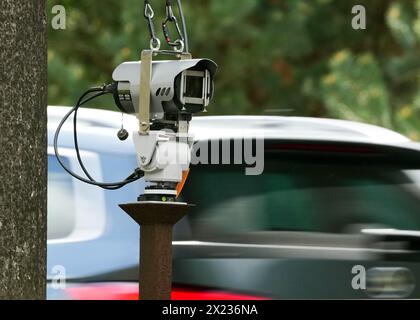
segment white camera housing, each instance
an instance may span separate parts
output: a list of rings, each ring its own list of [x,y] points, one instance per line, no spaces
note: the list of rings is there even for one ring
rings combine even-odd
[[[153,61],[152,70],[150,100],[150,113],[151,121],[164,119],[165,114],[191,113],[191,114],[204,111],[209,104],[214,92],[214,78],[217,70],[217,66],[212,60],[206,59],[189,59],[187,60],[175,60]],[[137,61],[133,62],[124,62],[115,69],[112,76],[114,81],[117,82],[117,91],[114,96],[115,101],[117,105],[123,112],[131,114],[138,113],[141,62]]]

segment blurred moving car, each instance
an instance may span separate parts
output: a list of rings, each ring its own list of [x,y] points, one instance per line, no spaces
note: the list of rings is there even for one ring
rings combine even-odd
[[[251,140],[256,136],[264,136],[265,150],[263,175],[245,176],[245,165],[198,165],[193,167],[182,196],[184,200],[198,205],[188,216],[176,225],[174,235],[173,299],[205,299],[374,298],[420,298],[420,287],[415,284],[420,278],[420,146],[401,135],[375,126],[347,121],[292,117],[227,116],[223,117],[197,117],[192,121],[191,130],[200,143],[215,141]],[[49,107],[49,135],[48,264],[49,278],[48,295],[49,299],[135,299],[139,296],[137,287],[139,240],[138,226],[118,208],[118,204],[134,201],[144,188],[144,182],[135,183],[117,191],[106,191],[80,183],[65,173],[57,163],[51,145],[55,129],[68,108]],[[134,148],[130,140],[121,143],[115,136],[121,125],[121,114],[89,109],[80,109],[78,130],[82,156],[96,180],[118,181],[127,176],[137,166]],[[68,165],[79,173],[72,140],[72,126],[63,127],[60,149]],[[125,116],[125,127],[134,130],[137,122],[133,117]],[[66,279],[65,289],[56,283],[64,275]],[[209,158],[220,158],[219,154],[210,154]]]

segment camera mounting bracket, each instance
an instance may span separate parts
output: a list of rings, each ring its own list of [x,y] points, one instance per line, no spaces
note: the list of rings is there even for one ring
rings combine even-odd
[[[139,134],[143,136],[145,135],[149,135],[150,127],[150,93],[152,70],[153,54],[153,50],[143,50],[141,54],[141,63],[139,99],[139,111],[138,115],[139,125]]]
[[[183,52],[182,53],[175,51],[143,50],[141,54],[140,78],[139,99],[139,111],[138,115],[139,125],[139,134],[144,136],[145,135],[149,135],[150,129],[150,94],[152,75],[152,71],[153,57],[159,54],[174,55],[181,60],[185,60],[192,59],[191,53]]]

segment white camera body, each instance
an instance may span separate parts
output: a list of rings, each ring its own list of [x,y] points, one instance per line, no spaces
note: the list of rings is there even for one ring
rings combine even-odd
[[[153,61],[150,88],[150,112],[151,122],[164,119],[165,114],[175,114],[183,112],[192,114],[204,111],[209,104],[214,92],[214,77],[218,66],[212,61],[208,59],[189,59],[185,60],[175,60]],[[115,102],[122,111],[129,114],[134,114],[138,112],[139,98],[139,92],[141,73],[141,62],[136,61],[134,62],[124,62],[115,69],[112,76],[114,81],[117,82],[117,91],[114,95]]]

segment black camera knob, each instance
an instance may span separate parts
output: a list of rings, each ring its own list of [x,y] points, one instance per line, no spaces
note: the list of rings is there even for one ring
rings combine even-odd
[[[125,129],[121,129],[118,133],[117,135],[119,140],[123,141],[127,140],[127,139],[129,136],[129,134],[127,130]]]

